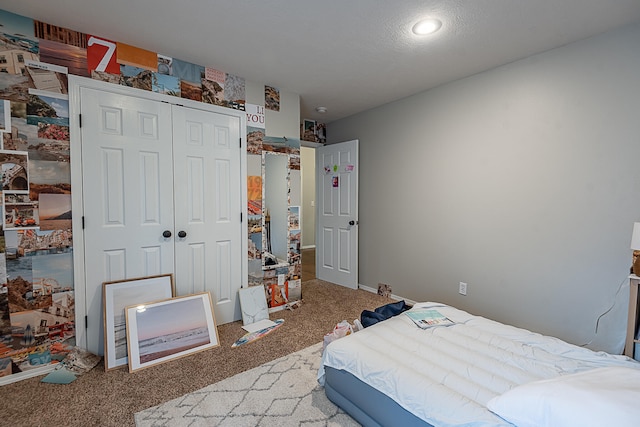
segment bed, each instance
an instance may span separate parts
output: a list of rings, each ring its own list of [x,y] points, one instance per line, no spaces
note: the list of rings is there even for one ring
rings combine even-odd
[[[440,326],[424,329],[417,327],[409,317],[402,314],[335,341],[328,345],[324,353],[317,380],[324,385],[326,396],[364,426],[535,426],[640,425],[640,363],[626,357],[599,352],[569,344],[564,341],[500,323],[442,304],[430,302],[416,304],[411,310],[434,308],[454,322],[453,326]]]

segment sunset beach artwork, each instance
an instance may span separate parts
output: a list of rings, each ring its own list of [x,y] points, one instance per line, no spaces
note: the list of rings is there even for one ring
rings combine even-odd
[[[200,351],[219,346],[219,342],[216,327],[210,293],[206,292],[154,303],[131,305],[126,308],[126,319],[127,339],[129,354],[129,368],[130,372]]]

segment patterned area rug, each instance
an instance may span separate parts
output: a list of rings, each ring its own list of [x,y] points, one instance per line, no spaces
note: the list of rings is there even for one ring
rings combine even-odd
[[[197,427],[201,426],[268,427],[308,426],[355,427],[360,425],[327,399],[323,388],[317,384],[317,371],[321,360],[322,342],[307,348],[226,379],[184,396],[134,414],[137,427],[176,426]]]

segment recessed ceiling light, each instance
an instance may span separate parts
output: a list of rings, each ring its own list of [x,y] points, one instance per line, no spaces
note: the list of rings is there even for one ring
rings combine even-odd
[[[441,28],[442,22],[437,19],[429,18],[420,21],[413,26],[412,31],[417,35],[424,35],[433,33],[437,31]]]
[[[327,112],[327,108],[322,106],[319,106],[318,108],[317,106],[315,110],[319,113],[323,114]]]

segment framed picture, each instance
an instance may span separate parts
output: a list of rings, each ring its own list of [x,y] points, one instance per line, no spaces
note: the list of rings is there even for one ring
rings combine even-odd
[[[302,132],[301,139],[307,141],[316,142],[316,121],[314,120],[304,119]]]
[[[152,302],[172,298],[175,294],[172,274],[162,275],[107,282],[103,283],[104,331],[104,360],[105,370],[109,370],[128,363],[128,357],[126,327],[126,317],[125,308],[130,305]]]
[[[126,323],[129,364],[129,372],[134,371],[219,346],[219,343],[210,292],[196,294],[153,303],[132,305],[126,308]]]

